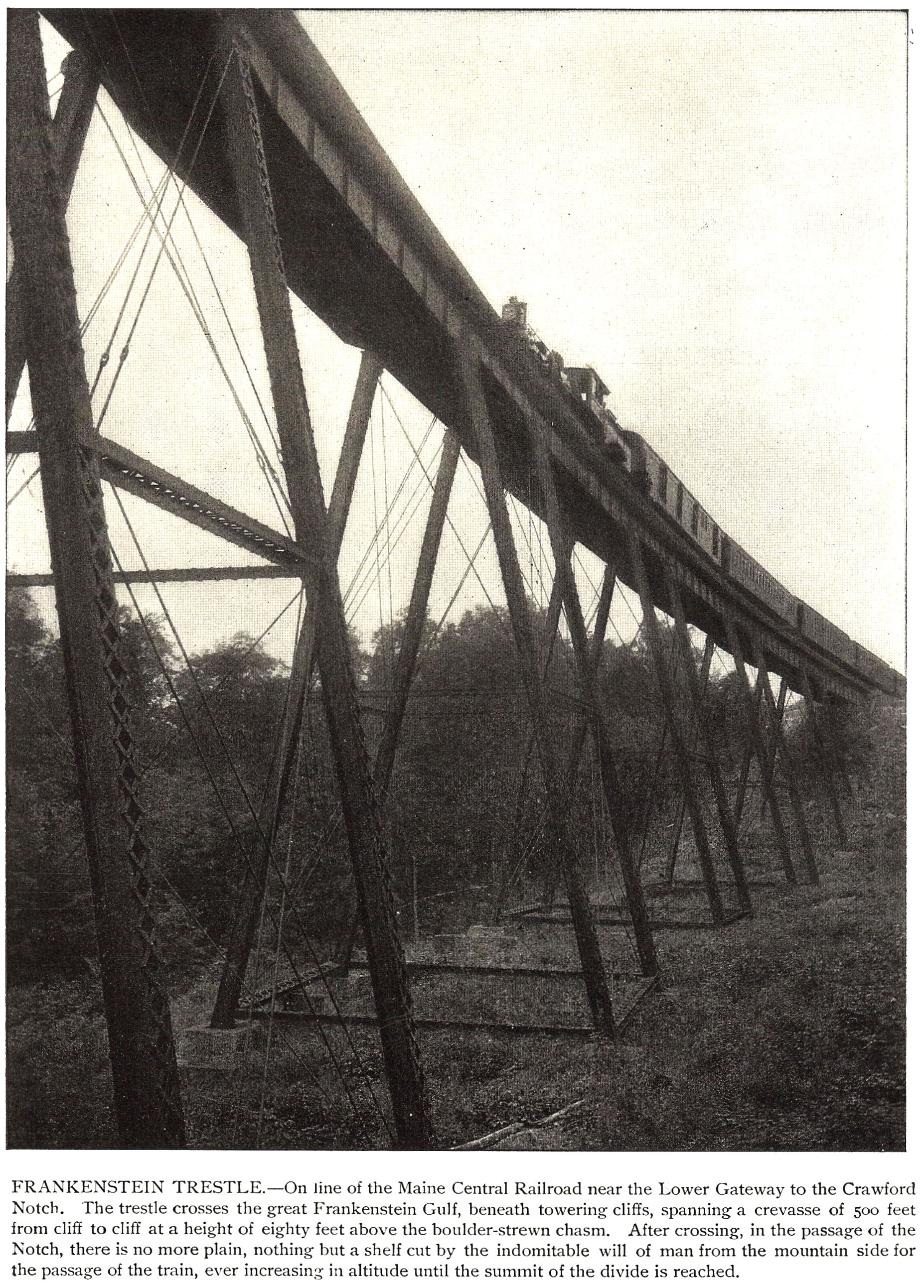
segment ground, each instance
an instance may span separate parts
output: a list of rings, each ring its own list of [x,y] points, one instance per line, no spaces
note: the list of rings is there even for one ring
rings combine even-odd
[[[818,846],[819,884],[762,884],[754,890],[754,916],[719,929],[662,929],[658,934],[662,986],[634,1009],[614,1046],[593,1037],[423,1030],[420,1041],[442,1148],[457,1146],[511,1126],[561,1113],[554,1121],[508,1132],[488,1147],[611,1150],[897,1150],[904,1147],[904,939],[903,708],[879,707],[859,805],[848,810],[849,849]],[[277,1017],[267,1055],[264,1024],[259,1042],[219,1068],[188,1066],[183,1071],[191,1142],[196,1147],[330,1148],[386,1146],[387,1091],[379,1070],[377,1037],[368,1029],[305,1031]],[[10,1004],[10,1146],[104,1147],[112,1144],[102,1023],[77,985],[13,990]],[[416,982],[418,1012],[470,1016],[489,1004],[499,1016],[584,1024],[580,981],[512,982],[505,991],[429,974]],[[572,952],[568,931],[535,925],[502,935],[490,959],[568,962]],[[203,1020],[215,984],[212,972],[174,1006],[177,1031]],[[625,930],[607,930],[604,943],[614,972],[627,977],[636,969]],[[362,973],[336,987],[343,1011],[362,1011],[369,989]],[[773,873],[766,834],[757,833],[747,855],[748,870]],[[665,917],[691,897],[680,894],[665,904]],[[809,815],[819,835],[823,820],[819,801]],[[616,998],[630,985],[616,977]],[[78,1074],[62,1083],[63,1065]]]

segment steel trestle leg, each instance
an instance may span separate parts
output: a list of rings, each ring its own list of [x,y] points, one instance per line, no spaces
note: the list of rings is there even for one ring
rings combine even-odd
[[[64,79],[52,127],[52,132],[58,170],[58,182],[63,204],[67,207],[95,105],[99,84],[98,76],[75,50],[64,61]],[[7,285],[5,396],[6,418],[8,422],[26,362],[26,337],[21,272],[14,262]]]
[[[460,340],[457,346],[457,365],[461,396],[461,414],[477,442],[481,470],[522,680],[534,725],[548,803],[549,824],[561,857],[592,1021],[603,1035],[614,1036],[614,1020],[607,978],[591,906],[581,877],[571,831],[570,806],[563,789],[564,782],[551,734],[547,697],[543,684],[501,476],[493,426],[489,416],[476,357],[466,342]]]
[[[672,571],[667,569],[667,584],[671,606],[678,632],[681,658],[706,760],[708,772],[715,800],[720,824],[741,910],[751,912],[750,894],[743,862],[738,845],[736,827],[730,811],[726,792],[711,731],[702,708],[702,697],[706,687],[702,677],[696,675],[688,631],[687,617],[682,595]],[[708,668],[705,677],[708,682]]]
[[[602,787],[621,870],[626,898],[644,972],[649,972],[645,962],[647,954],[656,965],[653,940],[641,883],[633,861],[628,836],[629,807],[618,776],[616,760],[603,711],[596,678],[597,663],[591,651],[571,561],[574,540],[560,497],[544,432],[541,423],[533,426],[533,455],[541,482],[547,525],[561,582],[563,601],[587,716],[584,727],[589,726],[596,746]],[[575,733],[574,744],[579,747],[583,734],[579,728]]]
[[[729,613],[724,613],[724,622],[726,638],[734,659],[750,731],[750,744],[757,756],[765,795],[769,805],[780,857],[787,880],[794,884],[798,883],[787,835],[774,785],[769,753],[760,716],[760,703],[762,699],[762,687],[759,683],[753,691],[748,680],[739,634],[734,621]]]
[[[265,789],[249,862],[244,873],[229,938],[226,959],[212,1014],[211,1027],[233,1028],[246,975],[273,853],[279,823],[299,739],[306,698],[317,659],[318,614],[316,597],[308,584],[304,615],[295,646],[280,734]],[[341,547],[375,393],[382,368],[378,358],[364,352],[347,422],[325,529],[330,560],[335,564]]]
[[[324,703],[364,931],[386,1073],[394,1111],[398,1146],[423,1149],[433,1144],[432,1122],[412,1019],[406,967],[398,932],[381,821],[368,762],[350,656],[347,627],[334,563],[328,543],[326,507],[306,397],[255,94],[246,57],[230,37],[230,64],[222,90],[228,156],[237,192],[243,232],[248,248],[297,540],[307,559],[310,585],[318,606],[318,657]]]
[[[649,646],[653,659],[668,728],[677,759],[682,786],[693,828],[702,875],[713,922],[719,926],[724,922],[725,917],[697,786],[693,774],[689,747],[675,708],[675,694],[670,681],[669,666],[663,650],[663,643],[654,608],[642,545],[635,527],[630,524],[628,531],[630,550],[637,588],[643,611],[643,619]]]
[[[159,983],[149,903],[150,884],[125,686],[128,674],[121,657],[119,619],[97,453],[91,448],[96,436],[85,369],[57,152],[52,140],[38,14],[24,9],[8,13],[9,121],[9,213],[24,324],[25,351],[37,431],[40,468],[98,942],[100,972],[112,1070],[115,1114],[123,1148],[174,1148],[183,1146],[185,1133],[168,1001]]]
[[[758,674],[758,683],[764,691],[773,741],[773,753],[770,760],[770,779],[772,783],[774,765],[777,754],[781,763],[790,799],[800,844],[810,883],[818,883],[819,877],[811,836],[807,825],[798,782],[785,741],[782,719],[782,708],[774,702],[763,650],[756,632],[751,630],[750,635],[752,653],[757,662]]]
[[[829,748],[826,738],[822,732],[815,705],[816,699],[816,690],[807,670],[803,667],[801,671],[801,680],[810,726],[818,751],[822,774],[822,780],[833,818],[836,838],[841,848],[846,848],[849,843],[831,769]]]

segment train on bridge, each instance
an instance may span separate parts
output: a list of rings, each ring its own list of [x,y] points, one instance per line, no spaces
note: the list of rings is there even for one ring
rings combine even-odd
[[[529,351],[542,376],[562,389],[570,399],[590,437],[614,467],[628,471],[634,484],[654,501],[675,524],[744,589],[813,644],[860,673],[875,686],[900,697],[904,692],[903,677],[808,605],[794,596],[721,528],[641,434],[624,428],[606,402],[611,391],[593,367],[566,366],[560,354],[548,348],[528,324],[526,303],[514,296],[502,308],[502,322],[513,343]]]

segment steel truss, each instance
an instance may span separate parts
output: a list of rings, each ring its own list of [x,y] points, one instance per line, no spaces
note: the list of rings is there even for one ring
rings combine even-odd
[[[369,765],[350,659],[337,566],[382,361],[370,351],[363,354],[329,508],[325,503],[297,344],[250,55],[230,21],[221,30],[221,53],[228,66],[219,92],[226,153],[240,229],[249,254],[295,537],[275,530],[101,435],[93,423],[64,215],[100,82],[78,56],[71,54],[55,121],[50,120],[37,14],[16,9],[10,13],[10,217],[16,263],[8,287],[6,416],[28,365],[36,430],[8,435],[8,451],[38,453],[53,571],[9,577],[12,586],[55,585],[94,905],[120,1140],[125,1147],[181,1147],[185,1133],[169,1011],[158,975],[148,903],[149,880],[120,646],[115,583],[291,577],[304,583],[306,601],[278,745],[261,808],[248,839],[249,858],[212,1019],[213,1027],[234,1026],[314,672],[318,668],[348,844],[375,1015],[302,1017],[305,1021],[375,1023],[379,1030],[399,1147],[432,1147],[435,1135],[416,1039],[405,958],[398,933],[380,810],[389,789],[420,651],[432,581],[462,442],[472,447],[478,462],[546,795],[548,824],[559,863],[546,894],[552,903],[557,875],[563,876],[591,1022],[567,1031],[615,1037],[626,1015],[614,1013],[597,924],[631,924],[646,990],[657,984],[658,964],[653,928],[629,839],[629,810],[600,696],[598,673],[618,570],[607,561],[593,635],[589,638],[572,565],[574,509],[543,417],[526,414],[523,452],[535,470],[554,557],[554,579],[543,639],[537,649],[512,533],[494,404],[485,391],[496,374],[483,360],[483,345],[460,324],[449,362],[456,381],[443,395],[456,412],[444,439],[384,726],[374,764]],[[785,777],[806,874],[817,881],[817,864],[796,776],[782,735],[786,688],[774,703],[761,633],[725,606],[628,512],[623,536],[684,795],[670,848],[675,858],[684,813],[691,819],[712,924],[725,924],[751,912],[750,886],[740,851],[739,831],[751,755],[756,755],[783,867],[790,882],[798,879],[774,781],[777,760]],[[263,560],[254,566],[113,571],[101,484],[105,480]],[[735,809],[729,804],[717,749],[703,707],[716,637],[708,635],[701,671],[697,673],[687,621],[691,605],[705,602],[733,656],[750,734]],[[628,911],[595,911],[585,887],[570,816],[573,791],[588,731],[593,741]],[[545,676],[562,611],[570,633],[581,696],[580,715],[565,755],[554,744]],[[829,680],[803,666],[799,676],[838,842],[847,842],[835,781],[843,773],[816,712]],[[705,812],[708,803],[693,768],[703,761],[738,907],[726,910]],[[672,674],[657,621],[652,581],[674,619],[680,668]],[[521,909],[529,920],[563,922],[555,907]],[[746,653],[759,672],[753,690],[745,666]],[[510,1031],[545,1030],[530,1024],[512,1024]]]

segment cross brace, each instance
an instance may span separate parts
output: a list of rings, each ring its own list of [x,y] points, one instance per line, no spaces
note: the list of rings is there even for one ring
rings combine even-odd
[[[295,541],[123,446],[94,432],[82,434],[81,445],[99,453],[101,474],[110,483],[229,542],[275,563],[301,570],[307,558]],[[34,432],[7,433],[7,452],[23,452],[37,449]]]
[[[300,579],[299,568],[271,564],[212,567],[162,568],[114,570],[112,576],[113,584],[149,584],[272,579]],[[6,579],[7,587],[49,587],[54,585],[54,573],[8,573]]]

